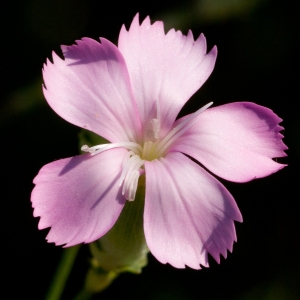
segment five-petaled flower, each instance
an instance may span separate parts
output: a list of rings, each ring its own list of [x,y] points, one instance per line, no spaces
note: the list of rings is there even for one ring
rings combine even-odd
[[[100,42],[87,38],[77,41],[75,45],[62,47],[64,60],[53,53],[53,64],[48,60],[43,69],[44,95],[52,109],[68,122],[93,132],[109,140],[109,144],[82,147],[86,154],[59,160],[45,165],[34,179],[35,187],[32,193],[34,216],[40,216],[39,229],[51,227],[47,240],[56,244],[68,246],[95,241],[111,229],[118,218],[127,200],[134,201],[139,178],[144,173],[146,184],[144,214],[144,234],[149,249],[159,261],[180,268],[187,266],[197,269],[208,265],[208,252],[219,262],[221,253],[226,258],[227,250],[231,251],[236,237],[234,221],[242,222],[242,216],[232,196],[222,184],[206,171],[204,167],[221,178],[236,182],[245,182],[272,174],[285,166],[276,162],[272,158],[285,156],[286,147],[282,141],[280,118],[269,109],[249,102],[233,103],[212,108],[210,103],[190,115],[177,119],[178,113],[190,97],[201,87],[213,70],[217,54],[216,46],[207,54],[205,37],[201,34],[195,41],[190,30],[186,36],[172,29],[165,35],[162,21],[151,24],[148,16],[140,25],[137,14],[128,30],[123,26],[120,33],[117,47],[103,37]]]

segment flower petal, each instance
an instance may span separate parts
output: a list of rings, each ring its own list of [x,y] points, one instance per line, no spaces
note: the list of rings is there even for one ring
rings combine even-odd
[[[53,64],[48,60],[43,69],[43,75],[45,84],[44,93],[46,99],[54,111],[69,122],[76,125],[94,132],[113,142],[135,141],[140,133],[141,126],[136,106],[131,89],[128,72],[122,55],[114,44],[103,38],[101,39],[101,43],[89,38],[85,38],[77,41],[77,45],[67,46],[61,46],[65,59],[64,61],[53,52]]]
[[[146,242],[153,255],[162,263],[168,263],[177,268],[182,268],[186,265],[195,269],[200,269],[199,264],[208,267],[208,258],[206,254],[210,253],[219,264],[221,253],[226,259],[227,249],[232,251],[233,243],[236,239],[234,220],[242,222],[242,216],[233,198],[223,185],[198,165],[182,154],[173,152],[169,154],[164,158],[150,162],[145,161],[146,175],[146,193],[144,217],[144,226]]]
[[[170,151],[179,151],[189,155],[197,160],[215,174],[227,180],[238,182],[244,182],[267,176],[281,169],[285,166],[272,160],[272,158],[287,156],[284,150],[288,149],[282,141],[283,135],[279,132],[284,128],[278,125],[282,120],[268,108],[253,103],[245,102],[236,102],[208,109],[198,116],[198,121],[180,137],[170,149]],[[183,118],[177,121],[175,126],[183,120]]]
[[[34,210],[34,216],[40,216],[39,229],[52,227],[47,237],[48,242],[53,242],[57,245],[66,244],[65,246],[72,246],[76,244],[84,242],[86,243],[94,241],[102,236],[113,226],[120,214],[125,203],[125,199],[121,194],[119,183],[122,161],[127,150],[121,149],[112,149],[94,156],[87,154],[65,159],[59,160],[46,165],[42,168],[34,180],[35,186],[32,193],[31,199]]]
[[[217,53],[216,46],[206,55],[206,39],[202,33],[195,42],[191,30],[186,37],[179,31],[172,29],[166,34],[164,33],[163,22],[159,21],[151,25],[149,17],[144,20],[140,26],[139,21],[139,16],[136,15],[130,27],[129,31],[123,26],[120,33],[118,46],[124,57],[128,68],[135,97],[141,117],[142,125],[147,126],[151,119],[156,118],[160,114],[161,128],[161,138],[168,132],[182,107],[186,102],[202,85],[210,75],[214,67]]]

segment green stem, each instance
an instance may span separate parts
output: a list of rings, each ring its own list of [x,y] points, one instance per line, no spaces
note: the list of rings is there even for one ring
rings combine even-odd
[[[75,259],[77,255],[80,245],[78,245],[73,247],[65,249],[62,256],[61,260],[58,266],[47,294],[45,300],[58,300],[60,299],[73,265]]]

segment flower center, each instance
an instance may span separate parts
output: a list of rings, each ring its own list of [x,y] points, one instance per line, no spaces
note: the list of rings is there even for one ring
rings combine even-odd
[[[89,152],[92,156],[107,150],[114,148],[124,148],[129,149],[123,160],[122,166],[122,170],[119,183],[120,188],[122,185],[122,194],[127,200],[132,201],[135,199],[138,184],[138,180],[140,175],[144,174],[144,161],[146,160],[151,161],[160,158],[161,156],[157,150],[159,143],[159,139],[160,123],[158,119],[152,119],[149,123],[147,130],[146,128],[145,141],[142,148],[140,144],[133,142],[123,142],[119,143],[103,144],[91,147],[89,147],[86,145],[82,146],[81,151]]]
[[[81,150],[85,152],[89,152],[92,156],[107,150],[114,148],[123,148],[128,149],[128,151],[124,158],[122,165],[122,170],[119,183],[120,187],[123,185],[122,190],[122,195],[129,201],[134,201],[137,189],[139,176],[145,173],[144,166],[144,161],[152,161],[165,156],[173,143],[197,122],[197,116],[213,104],[211,102],[206,105],[194,113],[189,115],[182,121],[177,124],[164,138],[160,139],[159,132],[160,134],[160,121],[157,117],[150,120],[145,130],[144,142],[143,146],[135,142],[124,142],[107,144],[103,144],[91,147],[84,145],[82,146]]]

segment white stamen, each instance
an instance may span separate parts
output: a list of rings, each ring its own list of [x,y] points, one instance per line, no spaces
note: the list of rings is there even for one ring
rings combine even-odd
[[[131,150],[138,154],[142,153],[142,148],[139,144],[132,142],[119,142],[121,143],[102,144],[91,147],[86,146],[88,145],[83,145],[81,148],[81,150],[85,152],[89,152],[92,156],[107,150],[114,148],[125,148],[129,150]]]
[[[135,170],[130,174],[130,175],[127,181],[125,182],[124,183],[122,194],[124,195],[125,193],[125,197],[128,201],[132,201],[135,199],[136,191],[137,191],[138,179],[140,175],[139,171]]]
[[[139,156],[134,154],[134,155],[128,158],[128,155],[125,156],[123,163],[122,173],[120,179],[120,186],[121,186],[123,182],[122,195],[124,195],[127,200],[132,201],[134,200],[137,188],[138,181],[140,174],[140,173],[139,169],[143,166],[144,162]]]
[[[125,156],[123,163],[122,172],[120,178],[119,186],[121,186],[124,180],[127,180],[127,176],[135,169],[139,169],[144,163],[144,160],[141,160],[139,156],[133,153],[133,156],[129,155],[132,156],[128,158],[128,155]]]
[[[130,158],[130,157],[135,155],[136,154],[132,151],[128,151],[125,156],[123,160],[122,167],[122,171],[123,169],[122,173],[123,175],[124,169],[128,163],[127,162]],[[122,175],[121,176],[122,178]]]
[[[171,144],[182,135],[191,127],[197,122],[197,116],[207,109],[208,108],[214,103],[210,102],[194,113],[190,115],[182,122],[176,127],[171,130],[167,136],[161,141],[159,145],[159,149],[157,149],[158,155],[158,156],[162,156],[166,150],[170,147]]]

